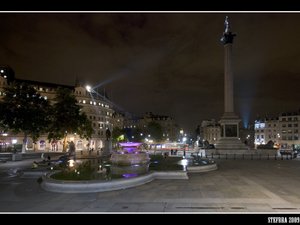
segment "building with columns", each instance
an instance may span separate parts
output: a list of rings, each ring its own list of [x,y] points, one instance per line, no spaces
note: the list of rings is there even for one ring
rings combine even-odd
[[[52,102],[56,95],[56,90],[60,87],[67,88],[72,90],[79,104],[82,108],[82,111],[85,112],[88,118],[92,123],[94,131],[90,140],[82,139],[76,134],[69,134],[66,141],[74,141],[75,145],[77,151],[84,150],[88,148],[97,150],[104,147],[106,136],[106,129],[113,130],[113,117],[114,111],[111,102],[104,96],[97,93],[90,92],[82,85],[78,83],[74,86],[63,85],[44,82],[16,79],[13,70],[7,66],[2,66],[0,69],[0,98],[4,96],[3,88],[13,81],[24,82],[32,86],[46,99]],[[38,140],[35,145],[29,137],[26,150],[47,151],[62,151],[63,145],[63,141],[61,140],[49,143],[47,139],[47,134],[43,134]],[[5,149],[13,144],[22,144],[23,136],[22,134],[3,133],[2,131],[0,142],[0,148]]]

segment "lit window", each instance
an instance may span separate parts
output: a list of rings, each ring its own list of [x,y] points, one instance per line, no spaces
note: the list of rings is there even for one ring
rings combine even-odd
[[[96,102],[94,102],[94,105],[96,105]]]
[[[91,102],[90,100],[90,104],[93,104],[92,100]]]
[[[83,100],[84,105],[86,102],[86,100]]]

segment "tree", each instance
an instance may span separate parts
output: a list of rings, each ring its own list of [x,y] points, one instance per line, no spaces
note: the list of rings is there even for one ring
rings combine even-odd
[[[138,142],[142,142],[144,138],[144,137],[140,135],[144,133],[144,131],[139,128],[132,128],[132,136],[134,137],[133,140],[134,141]]]
[[[87,117],[85,113],[81,111],[81,107],[77,103],[77,101],[71,90],[66,88],[59,88],[56,93],[55,102],[53,106],[53,113],[51,119],[51,123],[48,136],[49,141],[63,139],[63,150],[65,153],[67,144],[66,140],[68,134],[72,134],[74,133],[78,134],[82,138],[86,138],[86,139],[90,138],[93,132],[91,121]]]
[[[112,132],[112,138],[113,142],[117,142],[121,140],[124,140],[124,136],[125,132],[124,129],[120,129],[119,127],[115,127]]]
[[[36,91],[33,87],[23,83],[13,83],[9,86],[4,88],[5,95],[0,102],[0,126],[6,130],[11,130],[15,133],[23,133],[24,137],[22,147],[22,152],[25,152],[28,136],[31,136],[35,143],[39,136],[47,130],[50,119],[50,106],[49,102]]]
[[[148,132],[155,141],[161,141],[163,138],[163,131],[161,125],[156,122],[152,121],[148,123],[147,128]]]

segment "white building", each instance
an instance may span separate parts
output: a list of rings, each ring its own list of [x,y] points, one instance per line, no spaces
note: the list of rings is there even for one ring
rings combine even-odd
[[[274,142],[277,147],[289,148],[293,146],[297,148],[300,147],[299,132],[299,128],[300,116],[299,112],[294,112],[290,113],[281,113],[278,117],[274,118],[267,118],[260,120],[255,121],[255,145],[266,144],[270,141]]]
[[[209,120],[203,120],[201,124],[201,129],[200,134],[202,141],[207,141],[211,144],[216,144],[216,142],[220,139],[221,133],[221,129],[220,124],[219,124],[213,119]]]

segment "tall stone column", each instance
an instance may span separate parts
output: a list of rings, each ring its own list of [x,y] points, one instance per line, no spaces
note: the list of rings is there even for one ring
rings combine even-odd
[[[227,113],[234,113],[233,93],[233,79],[232,60],[232,44],[230,43],[228,43],[224,45],[225,52],[224,61],[225,76],[224,77],[224,112]]]
[[[238,117],[234,112],[234,92],[233,81],[232,50],[233,40],[236,35],[231,32],[228,17],[226,17],[224,25],[225,25],[225,30],[221,39],[221,41],[224,46],[224,106],[224,114],[219,122],[221,126],[221,137],[217,143],[215,147],[219,150],[243,150],[247,149],[245,145],[240,142],[239,135],[239,122],[241,121]]]

